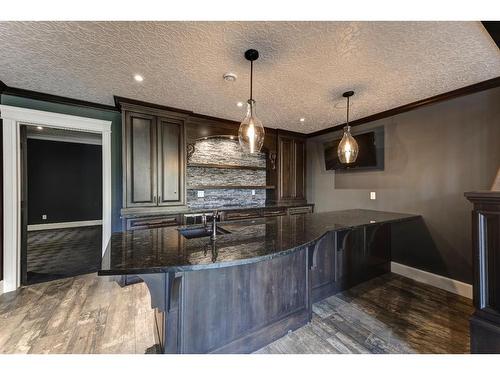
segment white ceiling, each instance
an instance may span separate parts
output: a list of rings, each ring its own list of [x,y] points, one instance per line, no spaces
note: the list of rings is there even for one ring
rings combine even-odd
[[[345,122],[343,91],[353,89],[357,93],[352,100],[352,120],[492,78],[500,76],[500,51],[480,22],[0,22],[0,78],[6,85],[106,104],[113,105],[113,94],[239,121],[244,117],[244,109],[236,107],[236,102],[248,100],[249,64],[242,55],[247,48],[257,48],[262,56],[254,65],[254,97],[257,102],[258,114],[265,126],[309,133]],[[230,70],[239,76],[235,83],[225,82],[221,76]],[[138,73],[144,76],[143,83],[136,83],[132,76]],[[307,120],[303,123],[298,122],[301,117]]]

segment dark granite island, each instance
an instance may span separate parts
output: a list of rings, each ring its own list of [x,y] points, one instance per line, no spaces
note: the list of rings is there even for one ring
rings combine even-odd
[[[306,324],[311,319],[313,302],[384,273],[390,271],[391,223],[414,220],[420,216],[414,215],[364,210],[346,210],[333,212],[265,218],[220,223],[219,226],[229,233],[219,235],[215,241],[208,237],[187,239],[178,231],[184,227],[170,227],[114,233],[104,256],[99,275],[137,275],[145,281],[150,291],[152,307],[156,309],[156,330],[158,342],[163,353],[246,353],[251,352]]]

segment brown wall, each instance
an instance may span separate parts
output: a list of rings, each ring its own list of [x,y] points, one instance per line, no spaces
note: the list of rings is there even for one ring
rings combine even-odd
[[[405,264],[466,282],[471,282],[471,206],[463,195],[464,191],[489,189],[500,164],[500,87],[467,96],[436,104],[357,127],[355,131],[364,130],[381,125],[385,125],[385,171],[339,173],[325,171],[322,142],[336,137],[336,134],[329,134],[308,140],[308,201],[315,203],[317,212],[350,208],[362,208],[422,214],[424,221],[413,246],[393,249],[393,260]],[[375,191],[378,197],[375,201],[369,199],[369,191]]]

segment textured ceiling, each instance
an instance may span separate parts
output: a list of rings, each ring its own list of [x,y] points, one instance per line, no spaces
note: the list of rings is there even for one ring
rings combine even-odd
[[[113,105],[113,94],[189,110],[208,115],[238,120],[244,117],[244,109],[236,107],[236,102],[248,100],[249,63],[242,56],[247,48],[257,48],[262,56],[254,65],[254,92],[258,113],[265,126],[292,130],[308,133],[342,123],[346,120],[342,91],[356,90],[352,103],[351,119],[355,119],[495,77],[500,76],[500,52],[480,22],[0,22],[0,80],[10,86],[33,90],[95,102]],[[225,82],[221,76],[230,70],[238,75],[236,83]],[[133,75],[138,73],[145,77],[142,83],[134,82]],[[307,120],[303,123],[298,122],[301,117]]]

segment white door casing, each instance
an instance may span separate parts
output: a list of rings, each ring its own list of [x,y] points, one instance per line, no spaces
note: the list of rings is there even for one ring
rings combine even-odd
[[[62,114],[4,105],[0,105],[0,117],[3,121],[3,170],[4,234],[3,248],[4,268],[3,293],[13,291],[19,287],[21,278],[20,271],[21,250],[20,246],[21,232],[21,218],[20,201],[21,194],[20,177],[20,125],[35,125],[45,127],[76,130],[101,134],[102,138],[103,188],[103,204],[102,251],[103,255],[111,236],[111,121]]]

